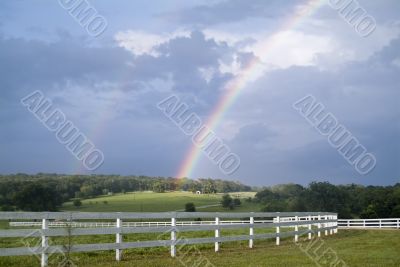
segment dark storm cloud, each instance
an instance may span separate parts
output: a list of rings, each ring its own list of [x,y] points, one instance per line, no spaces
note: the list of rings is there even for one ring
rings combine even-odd
[[[275,27],[307,1],[232,0],[228,1],[189,2],[182,8],[166,2],[126,1],[115,7],[107,1],[99,1],[98,6],[111,24],[105,38],[95,42],[76,36],[85,32],[57,3],[51,6],[42,0],[40,7],[26,1],[8,1],[0,3],[0,139],[0,172],[74,172],[77,164],[69,154],[41,124],[20,105],[20,98],[35,90],[41,90],[74,120],[105,154],[106,160],[100,172],[125,174],[174,175],[191,145],[191,141],[156,108],[157,102],[175,93],[203,119],[211,112],[223,93],[223,86],[236,75],[220,70],[221,63],[230,66],[235,61],[243,67],[256,58],[250,47],[259,41],[257,34],[264,36],[279,29]],[[294,30],[301,36],[314,35],[310,40],[329,39],[329,47],[309,63],[316,66],[296,66],[266,71],[259,80],[244,87],[238,99],[221,122],[218,134],[229,137],[226,143],[240,156],[242,163],[236,178],[246,183],[261,185],[288,182],[306,183],[316,179],[339,183],[389,184],[399,181],[400,141],[399,103],[400,65],[400,39],[395,40],[370,57],[361,59],[355,54],[353,63],[347,57],[337,65],[333,59],[338,54],[362,50],[375,50],[383,44],[372,38],[360,42],[356,33],[327,4]],[[360,177],[335,149],[292,108],[293,102],[311,93],[377,157],[377,168],[366,177]],[[145,34],[164,37],[187,29],[196,29],[187,36],[180,36],[165,40],[154,48],[158,55],[134,54],[117,45],[112,37],[119,31],[139,30]],[[376,18],[378,25],[376,35],[378,39],[393,38],[398,23],[397,0],[388,0],[385,5],[375,1],[360,1],[361,5]],[[195,171],[192,178],[212,176],[221,178],[221,173],[208,166]],[[295,43],[301,57],[302,50],[317,49],[313,44]],[[205,38],[206,28],[217,40]],[[223,42],[225,34],[234,40],[228,44]],[[164,20],[152,15],[162,13]],[[284,39],[284,44],[294,41]]]
[[[273,184],[283,180],[287,182],[291,181],[302,182],[312,179],[328,180],[337,183],[391,184],[400,181],[400,167],[398,163],[400,158],[400,111],[398,107],[400,91],[397,85],[400,84],[400,67],[393,63],[393,59],[399,58],[400,39],[396,39],[373,56],[367,62],[349,63],[338,71],[321,71],[314,67],[298,67],[272,72],[256,83],[257,93],[239,103],[238,114],[243,109],[247,109],[248,115],[254,120],[257,113],[251,111],[262,108],[264,117],[257,118],[265,124],[252,124],[242,127],[231,143],[243,160],[241,168],[244,172],[253,173],[253,181],[258,181],[254,177],[265,178],[269,183]],[[292,103],[309,94],[316,96],[317,100],[325,105],[325,111],[333,113],[368,150],[377,157],[376,169],[366,176],[360,176],[328,142],[326,137],[322,137],[311,125],[292,108]],[[285,145],[285,140],[296,140],[296,145],[289,146]],[[246,114],[242,120],[247,120]],[[260,171],[264,167],[264,174]],[[267,126],[270,130],[266,131]]]
[[[165,172],[172,174],[175,165],[179,164],[180,157],[171,158],[167,154],[171,151],[184,151],[188,145],[185,138],[155,107],[156,103],[171,93],[176,93],[185,97],[190,105],[197,101],[203,103],[193,109],[204,115],[220,95],[219,89],[232,75],[219,73],[219,61],[232,61],[234,50],[225,44],[218,44],[212,40],[206,40],[202,32],[193,32],[190,37],[179,37],[171,40],[158,48],[161,53],[159,57],[144,55],[136,56],[122,48],[116,47],[93,47],[70,36],[55,42],[50,42],[17,38],[0,38],[1,99],[0,118],[3,130],[0,135],[0,142],[3,148],[1,172],[17,172],[16,166],[21,164],[21,171],[32,172],[43,170],[69,172],[69,167],[61,163],[71,160],[54,139],[32,115],[21,107],[20,99],[34,90],[41,90],[48,96],[54,95],[53,101],[58,108],[74,112],[74,123],[86,130],[89,138],[96,137],[90,130],[103,119],[104,113],[110,113],[109,108],[95,104],[104,102],[105,93],[117,90],[129,100],[115,102],[116,115],[114,121],[108,121],[106,126],[108,134],[99,145],[107,156],[108,160],[99,171],[111,171],[125,173],[138,171],[161,176]],[[214,68],[214,73],[208,83],[200,74],[199,68]],[[157,78],[161,84],[171,78],[173,83],[169,91],[152,84]],[[41,163],[28,162],[32,156],[42,159]],[[140,159],[132,156],[130,151],[140,151]],[[76,98],[73,94],[77,92],[91,99]],[[165,162],[153,172],[155,162]],[[115,166],[126,166],[119,172]],[[22,157],[20,152],[25,149],[27,153]],[[175,162],[166,168],[166,162]],[[93,113],[93,117],[87,116],[88,112]],[[111,145],[115,140],[119,140],[117,144]],[[132,166],[132,158],[137,162]],[[155,146],[161,149],[150,149]],[[98,84],[106,84],[99,88]]]
[[[62,83],[68,80],[86,81],[92,79],[102,79],[104,80],[117,79],[132,71],[126,64],[133,55],[120,48],[101,48],[87,47],[83,44],[73,40],[68,39],[59,41],[55,43],[49,43],[42,41],[18,39],[9,39],[1,38],[0,41],[0,71],[2,74],[1,86],[3,89],[3,96],[7,94],[17,94],[22,90],[27,93],[26,87],[47,90],[55,83]]]

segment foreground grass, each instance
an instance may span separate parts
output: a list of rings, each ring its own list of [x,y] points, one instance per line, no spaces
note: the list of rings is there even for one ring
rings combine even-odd
[[[337,254],[338,258],[344,261],[347,265],[338,265],[336,266],[391,267],[400,266],[400,230],[340,230],[337,235],[323,237],[317,246],[322,245],[319,250],[305,249],[309,241],[300,240],[302,250],[299,245],[294,244],[292,238],[283,240],[280,246],[276,246],[273,240],[264,240],[255,242],[255,248],[251,249],[247,248],[247,242],[234,242],[222,244],[220,253],[214,253],[212,245],[185,246],[180,250],[176,259],[169,258],[168,248],[136,249],[126,250],[122,261],[118,263],[114,260],[115,254],[111,251],[105,252],[79,253],[71,254],[72,261],[78,266],[91,266],[95,267],[106,266],[131,267],[136,266],[156,267],[160,266],[197,266],[195,261],[203,260],[203,264],[198,266],[206,266],[206,260],[213,264],[207,266],[247,266],[251,267],[268,266],[319,266],[330,266],[331,261],[324,265],[320,260],[314,261],[310,255],[321,256],[326,249],[331,249]],[[39,266],[39,260],[33,256],[22,256],[18,257],[0,257],[0,266]],[[125,241],[141,238],[148,239],[144,236],[134,238],[130,237]],[[209,236],[213,233],[200,233],[201,236]],[[112,242],[114,237],[110,236],[108,242]],[[4,239],[0,243],[4,246]],[[93,243],[101,240],[92,240]]]

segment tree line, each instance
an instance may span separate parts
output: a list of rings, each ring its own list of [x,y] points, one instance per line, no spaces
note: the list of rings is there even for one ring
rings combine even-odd
[[[349,185],[334,185],[327,182],[312,182],[306,187],[296,184],[291,184],[279,185],[265,188],[257,193],[253,201],[263,204],[263,211],[275,212],[276,211],[296,211],[300,212],[304,211],[337,212],[340,218],[400,218],[400,182],[392,186],[365,186],[353,184]]]
[[[20,210],[29,211],[56,211],[64,202],[76,199],[90,198],[111,193],[124,193],[130,191],[152,191],[161,193],[168,191],[190,191],[195,192],[199,191],[204,194],[233,192],[244,191],[250,191],[252,187],[244,185],[239,182],[229,181],[217,179],[203,179],[193,180],[185,178],[181,179],[172,178],[140,176],[98,175],[68,175],[39,173],[35,175],[22,174],[4,175],[0,175],[0,209],[4,211]]]
[[[152,191],[160,193],[170,191],[188,191],[195,192],[199,191],[204,194],[237,192],[244,191],[258,191],[254,198],[245,200],[248,202],[256,202],[263,207],[261,211],[306,211],[337,212],[340,218],[384,218],[395,217],[400,218],[400,183],[390,186],[365,186],[353,184],[349,185],[334,185],[327,182],[313,182],[306,186],[295,184],[288,184],[259,188],[253,188],[238,182],[215,179],[203,179],[193,180],[185,178],[181,179],[160,177],[105,175],[69,175],[40,173],[35,175],[24,174],[0,175],[0,210],[5,211],[21,210],[26,211],[57,211],[64,202],[110,194],[137,191]],[[239,205],[238,200],[225,198],[221,202],[229,209]]]

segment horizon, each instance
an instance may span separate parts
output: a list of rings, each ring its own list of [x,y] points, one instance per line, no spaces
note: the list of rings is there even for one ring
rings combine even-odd
[[[44,175],[49,176],[53,175],[62,176],[104,176],[133,177],[143,177],[151,179],[161,178],[164,179],[168,179],[173,178],[171,179],[179,180],[186,179],[194,181],[203,179],[205,180],[209,179],[214,180],[230,181],[229,182],[239,183],[245,186],[264,188],[267,187],[272,187],[282,185],[288,185],[290,184],[299,185],[303,187],[308,187],[311,183],[320,182],[327,182],[333,185],[338,186],[349,186],[353,185],[366,187],[371,186],[380,187],[384,187],[397,186],[400,182],[396,182],[392,184],[367,184],[347,183],[339,184],[331,182],[325,179],[321,179],[317,180],[318,179],[312,179],[306,183],[298,183],[290,182],[286,183],[264,184],[258,184],[260,185],[252,184],[248,184],[239,180],[235,180],[219,178],[206,177],[190,178],[186,177],[180,178],[168,176],[150,176],[142,174],[138,175],[132,174],[123,175],[117,174],[102,174],[98,173],[94,174],[76,174],[54,173],[43,173],[39,172],[34,174],[30,173],[11,173],[7,174],[1,173],[0,176],[11,176],[24,175],[35,176]]]

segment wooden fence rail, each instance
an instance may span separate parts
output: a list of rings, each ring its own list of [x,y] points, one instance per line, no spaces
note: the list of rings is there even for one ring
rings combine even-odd
[[[324,212],[288,212],[274,213],[270,212],[238,213],[192,212],[133,213],[129,212],[106,212],[102,213],[88,212],[0,212],[0,220],[41,220],[40,229],[10,229],[0,230],[0,238],[20,237],[25,238],[41,238],[41,244],[33,247],[0,248],[0,256],[41,255],[41,266],[47,266],[49,254],[71,252],[83,252],[107,250],[116,250],[116,261],[121,260],[122,249],[169,246],[172,258],[176,256],[176,246],[183,245],[214,243],[216,252],[220,250],[220,242],[241,241],[249,241],[249,247],[253,248],[254,240],[261,239],[275,238],[278,246],[281,238],[293,236],[296,243],[300,235],[308,235],[309,240],[314,232],[319,236],[325,231],[325,235],[337,233],[337,214]],[[115,243],[85,244],[75,244],[68,248],[57,245],[49,245],[49,238],[61,236],[80,236],[83,235],[115,235]],[[133,233],[165,233],[170,235],[170,240],[155,240],[131,242],[123,242],[123,235]],[[194,231],[214,231],[214,237],[208,238],[177,239],[177,232],[192,232]],[[89,222],[77,222],[77,220],[113,220],[112,225],[103,226],[79,227],[79,223],[91,223]],[[164,224],[149,224],[145,227],[134,224],[138,222],[124,222],[124,220],[141,220],[143,219],[158,219],[169,220]],[[221,236],[221,229],[242,229],[249,229],[249,235]],[[254,234],[255,228],[276,228],[275,233]],[[191,224],[183,220],[196,218],[208,219],[208,223]],[[53,228],[49,227],[55,221],[65,224]],[[293,227],[294,231],[280,231],[282,227]],[[233,219],[239,220],[234,223],[221,219]],[[312,226],[317,227],[314,231]],[[73,228],[71,224],[76,224]]]

